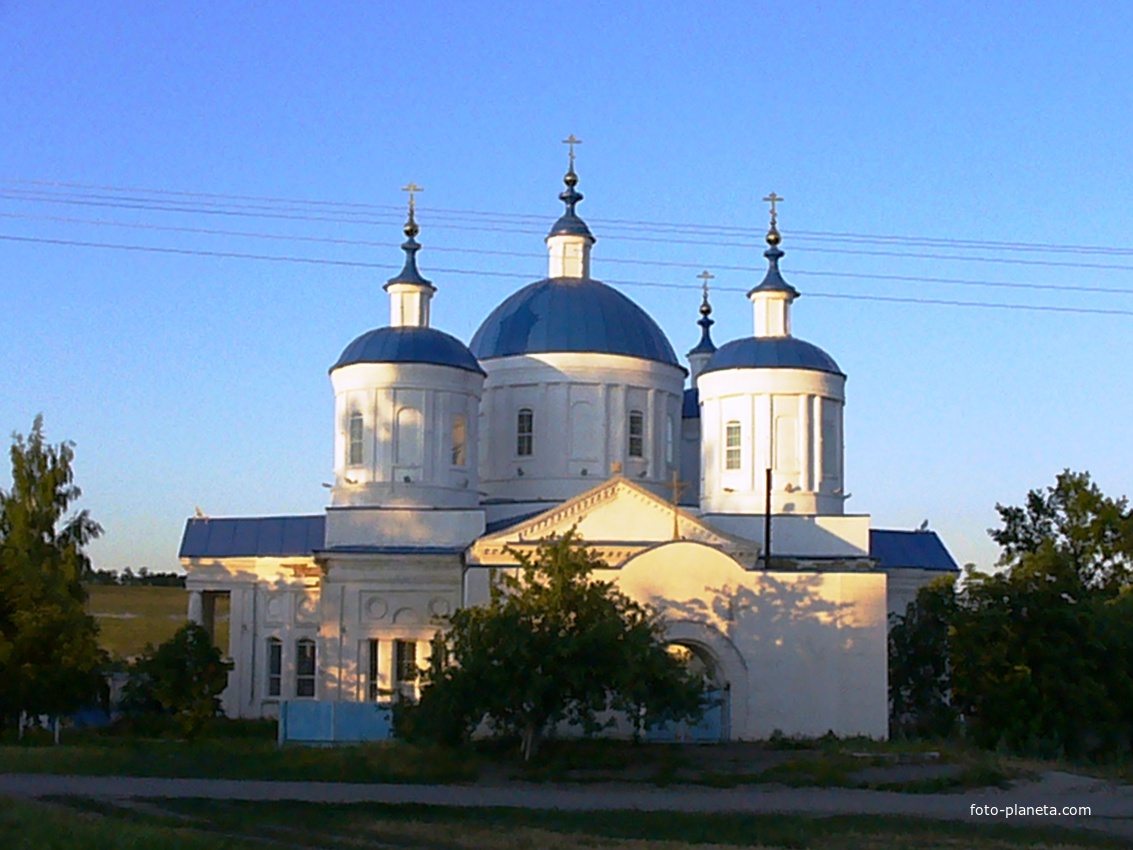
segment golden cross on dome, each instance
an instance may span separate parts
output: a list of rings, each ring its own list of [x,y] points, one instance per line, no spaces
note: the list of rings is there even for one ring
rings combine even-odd
[[[776,204],[783,201],[785,199],[777,195],[774,191],[767,196],[762,199],[762,200],[771,204],[771,227],[775,228],[777,224],[777,215]]]
[[[569,156],[571,167],[573,167],[575,158],[574,145],[583,143],[581,140],[576,138],[573,133],[567,138],[561,142],[569,145]]]
[[[415,193],[424,191],[423,187],[418,186],[415,182],[411,181],[411,182],[401,189],[401,190],[409,193],[409,208],[411,217],[415,211]]]
[[[703,281],[702,288],[703,294],[706,300],[708,296],[709,281],[715,278],[716,276],[705,270],[695,277]]]

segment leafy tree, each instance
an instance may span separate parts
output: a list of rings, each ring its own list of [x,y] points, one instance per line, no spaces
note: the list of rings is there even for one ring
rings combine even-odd
[[[131,667],[129,679],[123,693],[123,710],[132,715],[160,714],[174,717],[185,733],[195,734],[220,713],[220,695],[226,686],[231,663],[223,661],[220,650],[214,645],[207,630],[199,624],[189,622],[156,649],[148,645],[145,652]]]
[[[905,616],[894,616],[889,633],[889,652],[890,664],[889,683],[893,735],[900,736],[927,737],[946,737],[952,733],[956,720],[956,712],[951,703],[951,653],[950,630],[956,615],[955,577],[945,576],[922,588],[915,601],[908,605]]]
[[[502,570],[494,576],[488,605],[461,609],[452,615],[448,629],[438,633],[419,706],[403,712],[404,726],[420,736],[454,742],[466,739],[485,718],[498,730],[519,736],[524,760],[534,757],[542,737],[559,722],[566,721],[591,734],[601,728],[600,714],[610,711],[624,712],[638,730],[666,720],[698,717],[702,710],[703,684],[689,676],[682,663],[665,649],[663,623],[653,610],[630,599],[609,582],[592,579],[592,570],[606,566],[570,533],[543,541],[534,554],[512,551],[519,565],[516,575]]]
[[[1067,469],[1057,476],[1055,485],[1044,490],[1030,490],[1023,506],[995,505],[1003,524],[1001,529],[989,529],[989,535],[1003,547],[1000,565],[1016,571],[1061,569],[1073,574],[1083,586],[1115,592],[1130,582],[1133,557],[1133,520],[1126,497],[1114,499],[1105,496],[1086,472],[1073,472]]]
[[[1133,640],[1133,593],[1129,570],[1133,554],[1133,517],[1126,500],[1105,497],[1086,473],[1062,472],[1053,487],[1029,492],[1023,507],[996,505],[1004,526],[989,532],[1003,547],[999,573],[984,573],[970,567],[950,601],[940,585],[923,588],[906,616],[898,620],[890,643],[894,720],[922,732],[942,733],[936,710],[944,700],[956,712],[967,734],[979,744],[1044,755],[1120,756],[1133,748]],[[929,651],[942,653],[938,662],[925,662]]]
[[[67,516],[82,490],[73,482],[73,444],[49,445],[44,440],[42,417],[37,417],[27,438],[14,434],[11,450],[12,490],[0,490],[0,682],[0,719],[16,717],[21,711],[58,716],[76,710],[96,697],[102,685],[101,669],[106,658],[97,646],[97,624],[84,612],[85,592],[79,580],[91,567],[83,548],[103,531],[85,510]]]

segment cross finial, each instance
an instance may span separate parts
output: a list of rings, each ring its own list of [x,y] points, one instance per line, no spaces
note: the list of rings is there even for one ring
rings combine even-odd
[[[776,204],[785,200],[773,191],[761,200],[771,203],[771,227],[774,228],[777,226],[777,213]]]
[[[716,277],[708,271],[704,270],[695,277],[702,280],[702,289],[705,300],[708,298],[709,281]]]
[[[570,165],[573,170],[574,160],[575,162],[575,156],[574,145],[583,143],[581,140],[576,138],[573,133],[567,138],[561,142],[569,145],[569,155]]]
[[[409,213],[411,217],[414,215],[415,209],[415,193],[424,191],[423,187],[418,186],[415,182],[412,181],[401,189],[409,193]]]
[[[679,528],[679,520],[680,516],[679,501],[681,495],[688,485],[687,483],[680,480],[678,469],[673,469],[671,475],[672,504],[673,510],[673,540],[680,539]]]

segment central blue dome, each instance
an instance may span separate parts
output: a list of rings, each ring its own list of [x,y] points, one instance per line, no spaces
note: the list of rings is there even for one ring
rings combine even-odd
[[[673,349],[662,331],[652,318],[629,298],[603,283],[587,278],[549,278],[530,284],[507,298],[483,322],[470,343],[471,352],[480,360],[533,353],[566,352],[587,352],[622,355],[650,360],[680,367]]]

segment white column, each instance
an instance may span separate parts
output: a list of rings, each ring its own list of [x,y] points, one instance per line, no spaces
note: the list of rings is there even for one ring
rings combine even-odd
[[[190,591],[189,596],[187,616],[189,622],[194,623],[199,625],[203,625],[203,595],[201,591]]]
[[[811,461],[810,457],[811,441],[810,437],[811,425],[810,411],[811,407],[810,400],[811,396],[804,394],[798,397],[798,415],[797,450],[799,454],[799,482],[800,488],[807,492],[813,491],[811,476]]]

